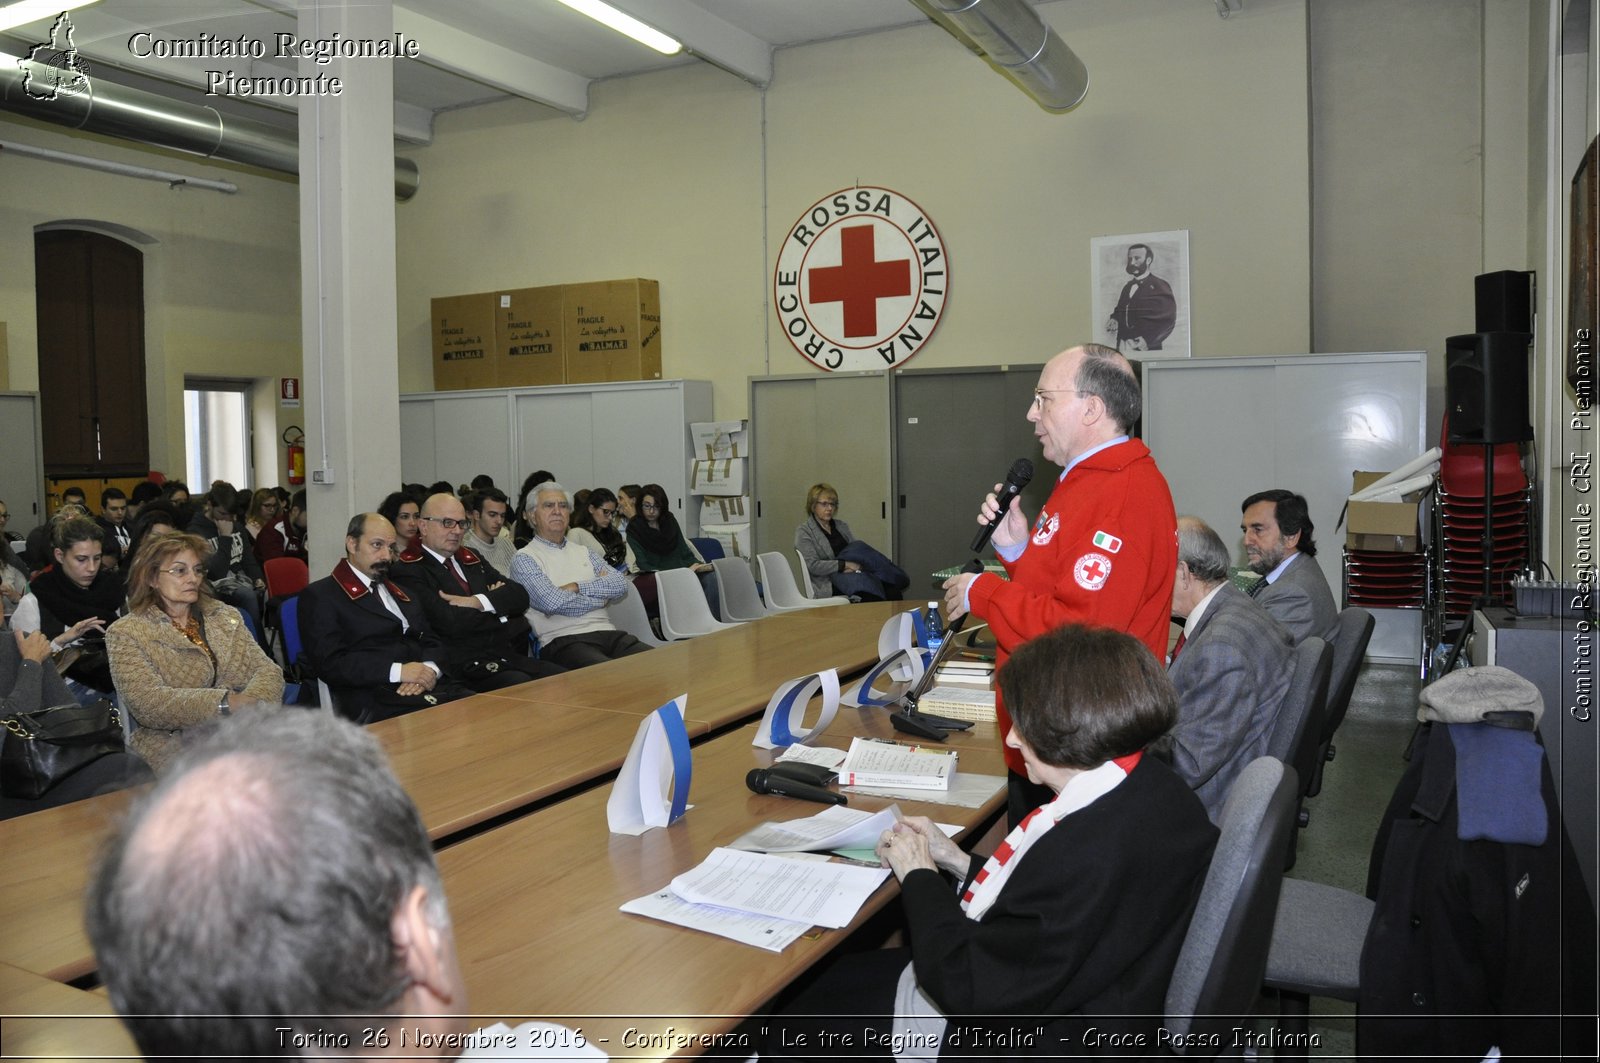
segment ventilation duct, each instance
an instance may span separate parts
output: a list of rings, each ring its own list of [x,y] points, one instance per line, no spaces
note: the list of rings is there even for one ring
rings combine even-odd
[[[293,175],[299,175],[298,136],[253,119],[225,115],[206,105],[182,103],[153,93],[99,80],[82,79],[82,91],[57,90],[52,97],[44,100],[26,92],[24,67],[36,64],[9,61],[0,54],[0,109],[54,124],[202,156],[235,162]],[[411,159],[395,158],[394,193],[402,201],[412,198],[419,186],[418,168]],[[41,84],[52,84],[52,74],[43,73]]]
[[[967,46],[985,58],[1045,109],[1061,113],[1081,103],[1088,89],[1088,74],[1085,65],[1039,16],[1027,0],[911,0],[927,15]]]

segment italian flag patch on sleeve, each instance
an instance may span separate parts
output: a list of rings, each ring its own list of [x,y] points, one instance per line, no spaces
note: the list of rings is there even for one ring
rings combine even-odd
[[[1093,537],[1093,545],[1097,548],[1104,550],[1109,553],[1115,554],[1119,551],[1123,543],[1121,539],[1103,531],[1096,531]]]

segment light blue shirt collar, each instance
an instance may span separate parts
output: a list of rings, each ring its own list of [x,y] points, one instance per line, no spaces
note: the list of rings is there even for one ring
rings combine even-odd
[[[1292,552],[1271,571],[1264,578],[1269,585],[1276,581],[1298,555],[1298,551]]]
[[[1101,451],[1128,441],[1130,437],[1125,434],[1120,435],[1081,453],[1069,461],[1058,480],[1065,478],[1075,466],[1084,460]]]

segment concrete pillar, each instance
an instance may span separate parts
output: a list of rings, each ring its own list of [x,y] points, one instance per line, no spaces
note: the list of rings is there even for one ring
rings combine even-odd
[[[303,357],[310,565],[312,579],[323,577],[343,554],[343,532],[351,515],[372,508],[400,483],[393,163],[393,59],[336,58],[324,67],[302,58],[299,76],[339,78],[340,93],[305,97],[299,115]],[[301,41],[326,40],[336,33],[348,40],[392,39],[393,15],[391,0],[305,0],[297,20]]]

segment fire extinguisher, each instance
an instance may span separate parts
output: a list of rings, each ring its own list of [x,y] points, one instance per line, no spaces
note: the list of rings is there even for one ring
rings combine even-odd
[[[298,426],[290,425],[283,431],[282,438],[287,445],[287,481],[289,485],[303,485],[305,481],[305,454],[303,429]]]

